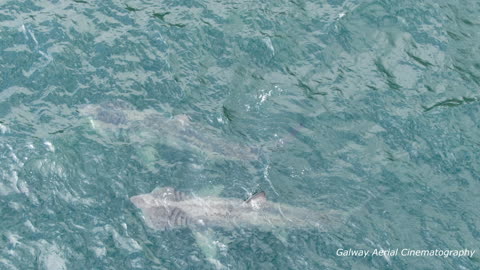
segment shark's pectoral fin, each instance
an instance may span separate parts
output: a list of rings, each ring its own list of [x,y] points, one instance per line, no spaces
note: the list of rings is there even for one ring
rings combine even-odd
[[[158,153],[154,147],[150,145],[146,145],[135,149],[140,162],[149,170],[152,171],[157,171],[159,170],[155,168],[155,163],[157,162],[158,158]]]
[[[256,193],[246,200],[245,203],[251,206],[252,207],[256,208],[261,207],[267,200],[266,195],[267,194],[263,191]]]
[[[272,233],[278,240],[282,242],[282,243],[285,247],[288,246],[288,231],[284,229],[278,229],[280,230],[276,230],[272,231]]]
[[[171,187],[164,187],[160,188],[155,188],[151,193],[151,195],[157,198],[174,201],[181,201],[189,198],[190,196],[182,192],[178,191]]]
[[[206,228],[197,231],[193,231],[194,236],[197,244],[200,249],[208,261],[214,265],[218,269],[227,269],[218,259],[218,255],[219,251],[222,255],[226,255],[227,246],[218,240],[218,235],[212,229]]]

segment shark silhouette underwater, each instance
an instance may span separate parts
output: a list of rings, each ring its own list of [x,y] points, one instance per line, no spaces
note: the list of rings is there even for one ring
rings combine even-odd
[[[272,231],[276,228],[299,229],[316,229],[320,231],[327,231],[343,222],[343,216],[338,212],[333,210],[322,212],[304,208],[268,201],[265,192],[258,192],[246,200],[211,196],[201,197],[186,194],[169,187],[155,188],[151,193],[133,196],[129,199],[135,206],[141,210],[147,226],[156,230],[169,230],[179,228],[190,228],[194,230],[205,228],[221,228],[229,230],[237,228],[257,228],[263,231]]]
[[[78,110],[79,114],[87,118],[92,128],[98,132],[102,137],[118,142],[120,137],[139,147],[140,156],[146,156],[147,163],[155,161],[155,157],[148,156],[159,156],[151,146],[158,143],[174,147],[179,150],[185,150],[213,160],[231,160],[254,161],[261,159],[262,150],[257,147],[252,147],[239,143],[234,142],[227,138],[223,138],[216,130],[192,121],[188,115],[182,114],[171,117],[166,117],[153,109],[137,110],[131,105],[124,101],[117,100],[98,104],[87,104],[79,106]]]

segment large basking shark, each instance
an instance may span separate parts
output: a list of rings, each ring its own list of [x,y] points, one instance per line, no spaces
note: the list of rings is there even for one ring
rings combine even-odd
[[[149,193],[131,197],[130,201],[142,211],[146,225],[155,230],[172,230],[180,228],[189,228],[206,259],[218,269],[228,269],[217,258],[219,247],[224,250],[225,244],[213,238],[219,239],[215,230],[255,229],[273,233],[280,240],[288,244],[281,233],[291,230],[315,230],[325,232],[335,228],[342,224],[346,216],[333,210],[327,211],[317,211],[268,201],[265,192],[256,193],[246,200],[213,196],[200,197],[193,194],[189,195],[169,187],[155,189]]]
[[[265,192],[256,193],[246,200],[213,196],[197,196],[193,194],[189,195],[169,187],[155,189],[149,193],[131,197],[130,201],[142,211],[146,225],[155,230],[172,230],[180,228],[189,228],[206,259],[218,269],[229,269],[223,265],[218,256],[219,250],[223,250],[224,254],[226,245],[218,235],[224,230],[247,229],[256,229],[266,232],[270,232],[286,245],[289,245],[283,234],[291,230],[314,230],[322,232],[329,231],[338,227],[345,221],[346,215],[333,210],[327,211],[319,211],[268,201]]]
[[[272,202],[267,200],[265,192],[256,193],[246,200],[210,196],[202,197],[186,194],[169,187],[155,188],[151,193],[133,196],[129,199],[135,206],[141,209],[147,226],[153,229],[162,230],[188,227],[192,229],[213,228],[233,229],[238,228],[257,228],[263,231],[271,231],[276,228],[299,229],[317,229],[321,231],[327,231],[340,223],[343,217],[333,210],[324,212]]]

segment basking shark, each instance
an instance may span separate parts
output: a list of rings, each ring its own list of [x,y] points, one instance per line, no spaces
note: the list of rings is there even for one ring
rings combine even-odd
[[[186,194],[169,187],[155,189],[149,193],[131,197],[130,201],[137,207],[141,209],[147,226],[156,230],[167,230],[181,228],[201,229],[206,228],[221,228],[229,230],[237,228],[257,228],[263,231],[271,231],[276,228],[299,229],[310,229],[314,228],[320,231],[327,231],[342,222],[342,216],[333,210],[324,212],[272,202],[267,200],[265,192],[256,193],[246,200],[210,196],[202,197]]]
[[[168,145],[177,149],[191,152],[205,157],[208,159],[236,160],[251,161],[259,160],[261,152],[258,148],[235,142],[223,137],[215,130],[207,125],[200,125],[190,120],[189,115],[181,114],[171,117],[166,117],[160,113],[152,109],[140,110],[136,110],[129,104],[123,101],[117,100],[116,101],[106,102],[98,104],[87,104],[79,106],[78,111],[81,115],[87,117],[92,127],[105,137],[110,139],[117,140],[116,136],[121,135],[121,139],[140,146],[144,156],[156,151],[150,146],[157,143]],[[154,156],[146,159],[155,160]]]
[[[266,193],[262,191],[251,196],[246,200],[213,196],[199,196],[187,194],[170,187],[155,188],[152,192],[131,197],[130,201],[142,211],[145,224],[152,229],[165,231],[186,228],[190,229],[198,246],[209,262],[218,269],[229,269],[222,264],[218,255],[220,250],[224,256],[228,248],[227,243],[230,241],[221,235],[224,230],[232,231],[238,229],[252,229],[272,233],[279,240],[288,245],[285,235],[289,230],[315,230],[321,232],[330,231],[338,227],[345,221],[346,215],[334,210],[320,211],[273,202],[267,200]]]

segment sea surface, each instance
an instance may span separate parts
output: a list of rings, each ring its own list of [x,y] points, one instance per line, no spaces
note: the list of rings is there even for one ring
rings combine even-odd
[[[327,269],[480,269],[480,2],[469,0],[410,1],[272,0],[259,1],[169,0],[59,0],[17,1],[0,1],[0,269]],[[287,228],[266,231],[253,227],[231,229],[213,228],[215,237],[207,238],[217,251],[206,253],[190,229],[157,231],[147,227],[141,213],[128,198],[150,192],[157,187],[172,187],[189,193],[202,192],[228,198],[245,199],[262,189],[271,201],[319,211],[343,213],[345,219],[327,231]],[[477,250],[473,257],[409,256],[338,256],[337,250],[405,249],[421,250]]]

